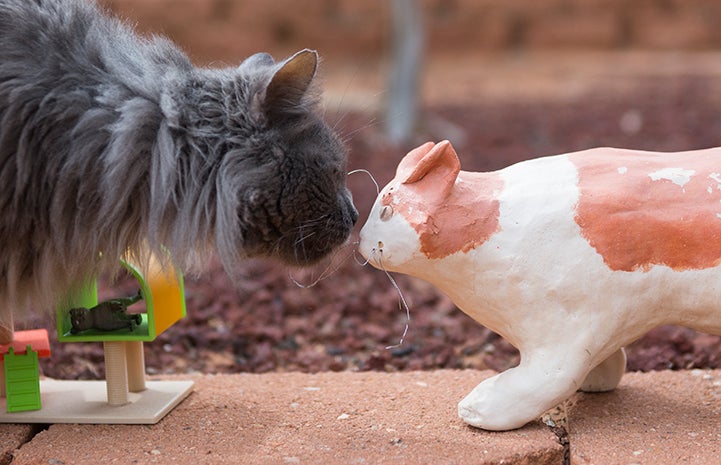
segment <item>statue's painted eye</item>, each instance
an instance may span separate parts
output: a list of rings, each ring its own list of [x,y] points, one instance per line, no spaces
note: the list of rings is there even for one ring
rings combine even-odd
[[[386,205],[381,209],[380,214],[380,219],[383,221],[388,221],[393,215],[393,209],[390,205]]]

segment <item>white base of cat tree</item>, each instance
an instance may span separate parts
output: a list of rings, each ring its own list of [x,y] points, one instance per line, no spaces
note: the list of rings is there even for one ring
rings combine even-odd
[[[52,380],[47,378],[39,383],[42,399],[42,409],[34,411],[6,413],[6,398],[0,398],[0,423],[41,423],[45,424],[68,423],[107,424],[154,424],[159,421],[189,395],[194,385],[193,381],[146,381],[146,390],[136,393],[128,393],[128,403],[120,406],[113,406],[108,403],[108,394],[105,381]]]

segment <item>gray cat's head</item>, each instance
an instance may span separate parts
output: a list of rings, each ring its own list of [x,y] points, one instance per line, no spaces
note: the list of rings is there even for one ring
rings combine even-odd
[[[186,84],[172,100],[186,102],[181,106],[165,104],[163,109],[172,131],[184,138],[185,150],[191,152],[185,168],[200,179],[187,187],[186,194],[190,194],[192,207],[187,210],[188,221],[180,221],[213,236],[216,247],[227,265],[235,256],[271,256],[293,265],[304,265],[316,262],[346,241],[357,218],[357,213],[346,185],[346,149],[339,138],[323,119],[318,107],[318,96],[313,83],[317,66],[317,52],[304,50],[277,64],[268,54],[254,54],[237,68],[222,70],[198,70],[196,80]]]

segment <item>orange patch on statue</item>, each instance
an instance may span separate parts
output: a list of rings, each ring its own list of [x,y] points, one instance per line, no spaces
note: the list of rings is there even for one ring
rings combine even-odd
[[[499,204],[497,193],[503,188],[503,181],[497,173],[474,173],[460,171],[460,163],[452,146],[445,141],[438,144],[428,143],[410,152],[399,165],[396,177],[401,182],[390,189],[382,198],[382,205],[391,206],[395,213],[403,216],[418,234],[422,251],[428,258],[442,258],[460,251],[466,252],[482,244],[499,229]]]
[[[578,170],[579,199],[575,219],[584,237],[612,270],[621,271],[649,270],[653,265],[664,265],[676,270],[703,269],[717,266],[721,261],[721,150],[715,149],[676,153],[661,153],[606,149],[568,155]]]

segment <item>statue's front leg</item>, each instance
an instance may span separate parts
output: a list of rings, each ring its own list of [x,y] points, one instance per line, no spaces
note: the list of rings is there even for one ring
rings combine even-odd
[[[569,348],[560,344],[555,348],[522,355],[522,361],[520,365],[497,375],[482,382],[459,403],[458,410],[460,418],[470,425],[489,430],[508,430],[518,428],[538,418],[546,411],[561,403],[578,390],[588,371],[587,365],[569,356]]]

